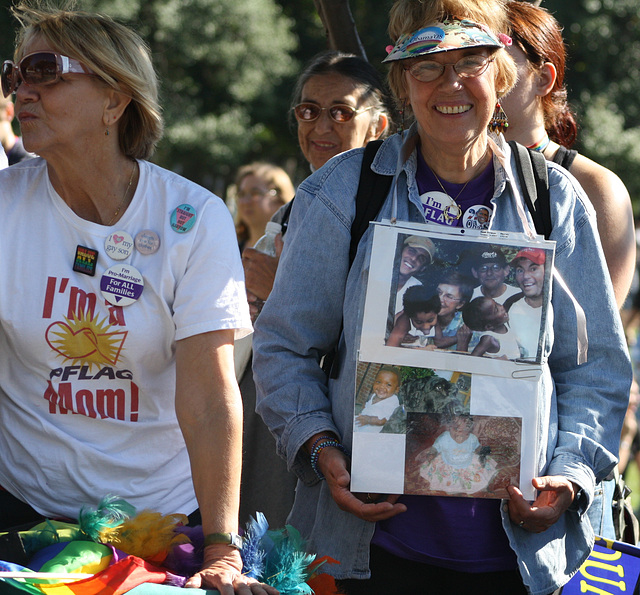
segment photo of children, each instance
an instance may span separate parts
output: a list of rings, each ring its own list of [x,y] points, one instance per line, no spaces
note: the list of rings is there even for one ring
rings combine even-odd
[[[392,270],[386,274],[390,282],[388,304],[383,313],[379,294],[370,298],[377,304],[366,312],[380,312],[377,322],[367,315],[363,321],[363,337],[375,337],[376,331],[368,323],[373,321],[376,328],[384,328],[384,347],[432,351],[435,355],[434,365],[440,368],[444,353],[489,358],[497,362],[491,366],[501,366],[500,361],[513,362],[525,361],[539,363],[543,353],[544,323],[549,302],[549,280],[551,268],[546,264],[553,259],[552,247],[543,243],[535,244],[546,247],[532,247],[517,241],[488,242],[484,239],[441,234],[429,231],[429,238],[416,232],[410,234],[399,231],[393,238]],[[362,343],[368,360],[376,347]],[[458,369],[478,370],[476,366],[464,363]],[[383,279],[384,270],[375,272],[376,280]],[[396,357],[384,357],[397,364]],[[408,364],[415,364],[417,359],[406,360]]]
[[[407,434],[405,493],[411,494],[503,498],[507,497],[506,486],[518,485],[520,470],[519,466],[521,442],[521,419],[486,416],[472,416],[467,414],[456,416],[429,414],[410,414],[410,430]]]
[[[401,375],[398,367],[382,365],[375,376],[369,397],[359,413],[355,417],[355,430],[361,432],[379,433],[393,413],[399,406],[398,390],[401,382]]]
[[[404,294],[402,303],[403,307],[387,340],[387,345],[428,349],[435,349],[433,342],[429,343],[429,338],[434,337],[438,314],[441,308],[440,296],[423,285],[416,285],[408,288]]]

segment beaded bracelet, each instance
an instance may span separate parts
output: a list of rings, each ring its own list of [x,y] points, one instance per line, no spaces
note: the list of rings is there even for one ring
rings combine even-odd
[[[318,467],[318,463],[320,452],[327,447],[335,447],[348,457],[348,453],[342,444],[333,438],[328,436],[324,436],[317,439],[314,443],[311,449],[310,460],[312,469],[321,480],[326,479]]]

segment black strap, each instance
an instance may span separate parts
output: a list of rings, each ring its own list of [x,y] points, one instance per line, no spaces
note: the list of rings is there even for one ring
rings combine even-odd
[[[565,169],[569,170],[579,151],[568,149],[561,145],[560,145],[556,153],[553,158],[553,162],[558,164]]]
[[[378,139],[368,143],[365,148],[356,198],[356,212],[351,228],[351,239],[349,257],[350,266],[352,265],[356,255],[359,243],[370,222],[376,218],[387,196],[392,183],[393,177],[375,173],[371,168],[374,159],[383,141]]]
[[[288,228],[288,224],[293,204],[293,199],[288,202],[285,206],[283,210],[283,215],[281,221],[281,235],[284,237]]]
[[[354,219],[351,228],[351,236],[349,256],[349,269],[354,262],[360,241],[370,222],[376,218],[387,196],[394,177],[375,173],[371,168],[374,158],[383,142],[382,140],[374,140],[367,144],[364,151],[357,193],[355,198],[356,208]],[[336,379],[339,374],[338,359],[337,355],[338,349],[337,343],[332,350],[323,357],[322,368],[328,377]],[[342,335],[343,327],[342,323],[338,337]]]
[[[547,240],[550,236],[552,229],[549,184],[546,161],[542,153],[527,148],[514,141],[508,141],[516,157],[516,168],[523,192],[525,202],[531,214],[537,233],[543,235]]]

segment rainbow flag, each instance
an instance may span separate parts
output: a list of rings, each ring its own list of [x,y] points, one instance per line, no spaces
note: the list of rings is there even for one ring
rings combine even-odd
[[[66,582],[52,582],[47,580],[26,578],[13,579],[9,578],[1,579],[11,586],[26,592],[37,595],[47,594],[52,595],[120,595],[145,582],[150,583],[162,584],[168,579],[168,573],[135,556],[128,556],[89,578]],[[0,570],[11,571],[25,571],[29,573],[29,569],[17,565],[4,562],[0,562]]]

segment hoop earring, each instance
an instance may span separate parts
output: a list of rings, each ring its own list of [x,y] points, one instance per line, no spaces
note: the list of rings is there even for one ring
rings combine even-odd
[[[504,111],[499,101],[498,101],[491,119],[488,125],[489,131],[496,133],[504,133],[509,126],[508,121],[507,115]]]

